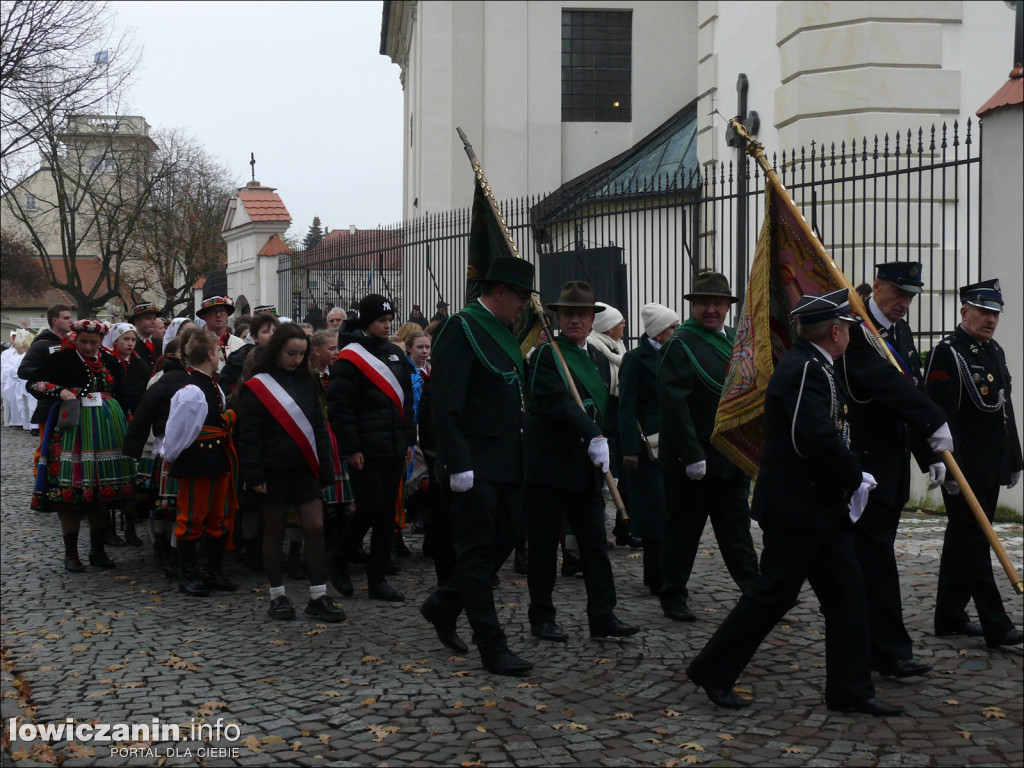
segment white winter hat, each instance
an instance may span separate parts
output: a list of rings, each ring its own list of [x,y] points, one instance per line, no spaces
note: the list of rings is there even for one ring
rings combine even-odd
[[[623,321],[623,316],[617,309],[603,302],[598,301],[594,304],[605,308],[604,311],[596,313],[592,329],[595,333],[605,333]]]
[[[641,309],[641,317],[645,334],[650,338],[654,338],[672,324],[680,322],[678,314],[673,310],[663,305],[655,303],[648,303]]]

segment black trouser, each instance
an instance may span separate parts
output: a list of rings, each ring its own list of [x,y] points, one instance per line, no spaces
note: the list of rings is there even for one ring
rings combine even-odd
[[[1005,610],[992,570],[989,543],[962,495],[951,496],[943,489],[942,493],[947,513],[947,523],[940,563],[934,627],[938,629],[961,627],[968,619],[966,608],[968,601],[973,599],[986,640],[994,640],[1012,629],[1013,625]],[[971,487],[989,521],[993,519],[1000,489]]]
[[[355,511],[348,519],[342,532],[341,551],[347,554],[358,549],[367,531],[372,528],[370,551],[370,560],[367,570],[367,580],[371,586],[385,581],[390,561],[391,544],[395,525],[395,514],[401,478],[406,466],[404,457],[373,457],[364,459],[364,467],[361,471],[349,466],[351,484],[355,500]]]
[[[892,666],[897,660],[913,658],[912,643],[903,621],[899,576],[894,549],[895,539],[900,519],[902,505],[894,505],[870,497],[861,517],[852,528],[852,537],[856,555],[860,565],[865,585],[871,646],[871,660],[874,667],[883,669]]]
[[[587,491],[557,489],[530,483],[526,487],[524,503],[526,513],[529,555],[528,562],[528,584],[530,597],[529,618],[532,626],[555,621],[555,610],[552,599],[557,569],[557,555],[563,514],[578,542],[582,572],[587,594],[587,613],[591,627],[611,620],[616,603],[616,596],[611,565],[607,553],[604,520],[604,502],[599,486]]]
[[[451,519],[456,561],[453,577],[444,583],[428,597],[438,614],[453,622],[464,608],[473,632],[473,638],[483,658],[492,658],[507,649],[506,637],[499,623],[492,594],[491,579],[497,563],[502,563],[513,550],[520,523],[522,488],[518,483],[497,483],[477,479],[467,492],[451,492]],[[441,478],[441,482],[448,484],[448,478]]]
[[[847,705],[874,697],[875,693],[870,670],[870,652],[863,581],[850,538],[848,517],[844,517],[822,529],[803,529],[763,526],[763,547],[758,578],[746,589],[735,607],[690,666],[691,678],[702,683],[715,683],[730,691],[768,633],[793,605],[805,580],[809,581],[817,596],[825,619],[826,639],[826,701],[831,707]]]
[[[428,468],[427,510],[424,519],[423,554],[433,560],[437,584],[439,586],[450,580],[454,573],[456,560],[452,524],[451,501],[451,492],[447,478],[440,478],[434,473],[436,459],[426,453],[426,460]]]
[[[735,583],[744,591],[758,576],[757,556],[751,538],[748,500],[749,482],[744,478],[726,480],[706,478],[696,481],[688,479],[684,472],[666,473],[665,482],[667,515],[661,561],[662,575],[661,603],[666,607],[689,598],[687,585],[707,520],[710,518],[723,559]]]

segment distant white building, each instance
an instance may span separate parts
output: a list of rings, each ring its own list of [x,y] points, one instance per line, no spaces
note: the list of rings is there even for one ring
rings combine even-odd
[[[274,188],[264,186],[254,180],[237,190],[230,199],[224,217],[221,235],[227,246],[227,293],[235,300],[236,314],[246,314],[254,307],[262,305],[275,305],[284,314],[284,309],[279,304],[279,278],[277,273],[279,257],[292,252],[282,239],[292,220],[284,203]]]

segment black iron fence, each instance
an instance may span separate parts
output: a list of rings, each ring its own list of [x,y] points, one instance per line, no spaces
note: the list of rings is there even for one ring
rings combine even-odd
[[[956,287],[980,279],[980,125],[964,127],[957,124],[789,151],[769,156],[785,186],[836,262],[854,285],[871,281],[876,263],[912,259],[922,263],[925,292],[914,304],[910,319],[924,350],[958,323]],[[652,179],[626,187],[593,186],[570,196],[525,196],[499,204],[522,256],[538,265],[545,301],[557,296],[558,284],[545,284],[545,276],[567,274],[603,286],[596,253],[606,262],[610,251],[619,255],[623,285],[599,298],[618,300],[630,336],[639,337],[641,305],[652,300],[686,312],[683,299],[700,270],[713,269],[727,274],[735,292],[742,294],[763,218],[764,176],[754,162],[746,158],[744,166],[725,163],[671,177]],[[310,302],[348,308],[370,291],[391,296],[403,323],[415,304],[429,320],[439,301],[458,309],[464,298],[470,211],[464,208],[325,240],[315,249],[280,258],[280,307],[290,307],[294,317],[302,318]],[[555,272],[544,267],[557,261],[563,266]],[[735,254],[742,249],[748,256],[738,261]],[[740,173],[747,174],[741,194]]]

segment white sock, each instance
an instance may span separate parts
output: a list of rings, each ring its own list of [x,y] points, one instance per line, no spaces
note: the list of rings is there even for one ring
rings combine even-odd
[[[309,589],[310,593],[310,600],[316,600],[326,595],[326,584],[316,585],[315,586],[311,584]]]
[[[270,594],[271,600],[276,599],[274,598],[285,596],[285,588],[283,585],[276,587],[270,587]]]

